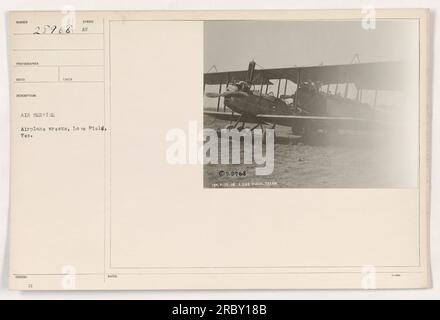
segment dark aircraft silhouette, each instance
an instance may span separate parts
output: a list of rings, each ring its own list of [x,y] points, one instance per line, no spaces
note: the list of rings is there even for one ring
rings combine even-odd
[[[273,129],[277,125],[287,126],[291,128],[294,135],[300,136],[307,141],[317,141],[328,133],[340,129],[364,130],[373,128],[390,123],[385,119],[378,119],[375,110],[378,90],[403,90],[408,72],[403,62],[383,62],[322,66],[269,69],[255,70],[256,63],[251,61],[247,70],[241,71],[204,73],[204,85],[219,85],[219,93],[208,92],[204,95],[210,98],[218,98],[217,111],[205,111],[204,114],[218,119],[231,121],[227,128],[244,129],[246,123],[256,123],[251,130],[271,124]],[[373,106],[362,102],[362,93],[366,90],[374,90],[374,101]],[[347,97],[349,84],[354,84],[357,93],[355,100]],[[277,94],[267,92],[272,79],[278,80]],[[293,94],[287,95],[287,81],[293,82],[297,88]],[[345,88],[344,96],[337,94],[338,88],[343,83]],[[224,97],[224,112],[219,111],[221,97]],[[335,94],[329,93],[330,85],[336,84]],[[284,80],[284,94],[280,95],[280,83]],[[221,92],[222,84],[226,84],[226,91]],[[225,112],[227,108],[233,112]]]

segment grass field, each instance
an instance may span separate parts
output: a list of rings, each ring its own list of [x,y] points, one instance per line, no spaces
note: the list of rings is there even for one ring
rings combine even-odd
[[[233,188],[259,187],[322,188],[396,188],[415,187],[414,170],[414,163],[405,159],[408,152],[405,142],[400,140],[395,136],[377,132],[361,133],[346,132],[337,134],[328,138],[328,142],[324,145],[308,145],[301,143],[297,137],[291,135],[290,128],[282,127],[277,127],[276,132],[274,172],[270,175],[264,176],[257,176],[254,171],[257,165],[204,164],[204,186],[208,188],[214,187]],[[229,123],[206,116],[204,121],[205,128],[223,128]],[[245,172],[246,176],[225,176],[223,172]],[[241,153],[243,158],[243,151],[241,146]]]

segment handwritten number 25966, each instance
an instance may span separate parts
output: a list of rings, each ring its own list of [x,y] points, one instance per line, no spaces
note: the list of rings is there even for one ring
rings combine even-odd
[[[56,33],[63,34],[67,34],[72,33],[73,29],[73,26],[69,24],[64,29],[62,26],[52,25],[36,26],[34,31],[33,34],[52,34]]]

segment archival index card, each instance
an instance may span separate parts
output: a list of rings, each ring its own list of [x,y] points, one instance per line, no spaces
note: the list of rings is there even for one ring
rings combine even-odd
[[[11,116],[11,241],[10,288],[19,290],[160,289],[426,288],[430,286],[428,233],[429,155],[428,76],[428,12],[424,10],[381,10],[365,13],[360,10],[326,11],[140,12],[10,12],[9,21]]]

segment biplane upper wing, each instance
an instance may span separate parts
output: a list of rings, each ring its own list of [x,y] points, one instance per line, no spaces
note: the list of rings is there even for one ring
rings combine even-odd
[[[408,64],[398,61],[390,62],[357,63],[351,64],[319,66],[297,67],[266,69],[259,69],[254,71],[253,84],[269,84],[271,79],[287,79],[295,83],[305,81],[319,82],[323,84],[350,83],[354,83],[358,89],[381,90],[401,90],[405,84],[408,74]],[[225,84],[233,81],[246,80],[247,74],[247,70],[239,71],[207,73],[204,74],[204,80],[205,84]]]
[[[204,75],[204,83],[210,85],[215,85],[226,84],[246,80],[248,71],[246,70],[242,71],[220,72],[206,73]],[[263,83],[264,84],[272,84],[269,78],[263,78],[264,74],[260,72],[256,72],[254,76],[253,82],[259,84]]]

